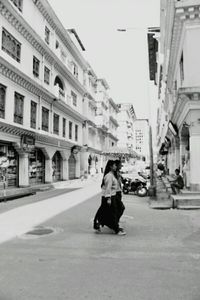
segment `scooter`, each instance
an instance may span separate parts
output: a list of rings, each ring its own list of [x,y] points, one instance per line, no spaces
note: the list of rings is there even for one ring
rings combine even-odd
[[[147,187],[147,182],[139,179],[133,179],[135,180],[128,178],[124,178],[122,182],[123,184],[123,192],[124,194],[128,194],[129,192],[133,192],[137,195],[141,197],[142,197],[146,196],[148,192]]]

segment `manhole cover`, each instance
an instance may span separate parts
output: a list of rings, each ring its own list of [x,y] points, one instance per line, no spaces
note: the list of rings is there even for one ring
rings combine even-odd
[[[33,235],[45,235],[53,233],[53,229],[45,228],[38,228],[36,229],[35,229],[26,233],[26,234]]]

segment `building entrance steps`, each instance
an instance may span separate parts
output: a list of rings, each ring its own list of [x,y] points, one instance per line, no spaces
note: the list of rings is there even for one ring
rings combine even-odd
[[[177,195],[171,195],[171,197],[173,204],[173,208],[182,209],[200,209],[200,193],[196,193],[190,192],[192,193],[181,193]]]

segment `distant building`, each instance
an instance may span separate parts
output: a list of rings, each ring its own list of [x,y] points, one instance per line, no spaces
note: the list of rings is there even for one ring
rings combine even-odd
[[[131,150],[135,150],[134,137],[133,126],[134,122],[136,119],[136,115],[132,104],[130,103],[121,103],[117,105],[118,107],[119,113],[118,111],[117,119],[119,126],[117,130],[117,135],[118,139],[117,146],[121,148],[126,148]]]
[[[147,163],[148,161],[149,163],[149,124],[147,119],[137,119],[134,121],[133,128],[133,141],[135,148],[136,151],[139,155],[144,157]]]

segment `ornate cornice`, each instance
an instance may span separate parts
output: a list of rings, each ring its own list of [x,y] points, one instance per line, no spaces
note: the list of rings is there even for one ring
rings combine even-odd
[[[51,64],[55,63],[54,64],[55,69],[59,72],[69,81],[71,85],[77,89],[82,95],[87,92],[83,85],[74,77],[70,70],[67,69],[67,68],[60,60],[56,55],[45,43],[23,18],[18,14],[9,2],[5,2],[5,0],[0,0],[0,12],[15,29],[34,47],[40,54],[44,56],[47,61]]]
[[[69,141],[66,141],[52,137],[29,130],[9,124],[0,121],[0,132],[2,132],[10,135],[19,137],[21,139],[22,136],[28,136],[34,138],[36,143],[42,143],[44,146],[44,144],[62,148],[71,149],[72,146],[77,145]],[[20,143],[15,143],[14,146],[18,153],[19,153],[23,152],[21,147]],[[81,147],[80,144],[79,147]]]
[[[35,137],[35,132],[24,129],[20,127],[15,126],[10,124],[5,123],[0,121],[0,132],[2,132],[13,135],[21,137],[23,135],[32,136],[30,137]]]
[[[178,92],[178,96],[173,112],[171,119],[174,124],[178,124],[177,125],[179,129],[182,125],[190,110],[196,109],[200,109],[200,88],[198,87],[193,87],[189,88],[180,88]]]

